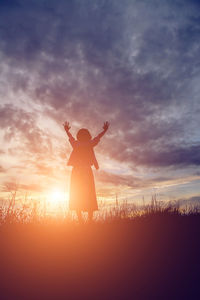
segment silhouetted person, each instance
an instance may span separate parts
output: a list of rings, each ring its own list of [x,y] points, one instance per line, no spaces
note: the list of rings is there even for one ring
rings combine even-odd
[[[103,131],[94,138],[92,139],[91,135],[88,129],[83,128],[79,130],[77,134],[76,139],[71,135],[69,122],[65,122],[64,127],[67,134],[69,138],[69,141],[73,148],[73,150],[68,161],[68,165],[73,167],[71,175],[70,191],[69,208],[76,211],[79,221],[82,222],[82,211],[87,211],[89,221],[92,221],[94,211],[98,210],[98,206],[96,196],[94,179],[93,172],[91,167],[93,164],[97,170],[99,167],[95,155],[93,148],[99,143],[100,139],[105,133],[109,127],[109,123],[105,122],[103,126]]]

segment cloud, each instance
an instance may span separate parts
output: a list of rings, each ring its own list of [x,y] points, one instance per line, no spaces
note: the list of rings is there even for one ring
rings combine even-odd
[[[1,166],[0,167],[0,173],[4,173],[5,172],[5,168]]]
[[[110,144],[109,155],[122,163],[127,163],[133,166],[143,166],[152,168],[163,167],[180,167],[178,168],[193,166],[200,166],[200,145],[199,143],[191,145],[183,144],[183,145],[178,143],[174,144],[167,144],[167,141],[164,145],[160,144],[155,146],[152,144],[140,146],[138,147],[133,141],[133,146],[131,149],[131,143],[123,144],[119,143],[116,145],[111,146],[111,143],[107,145],[108,148]]]
[[[41,184],[20,184],[14,181],[7,181],[2,184],[1,191],[4,192],[24,191],[41,192],[42,190],[42,186],[39,185]]]
[[[174,178],[174,177],[169,175],[168,173],[168,176],[159,176],[148,178],[143,178],[131,175],[123,174],[121,175],[101,170],[97,172],[96,171],[95,176],[101,184],[101,185],[105,185],[106,183],[115,187],[120,188],[133,189],[138,190],[142,189],[168,186],[174,184],[179,184],[182,180],[183,182],[182,178]]]
[[[24,148],[24,150],[33,153],[43,153],[47,151],[51,152],[51,140],[45,131],[40,129],[37,125],[37,116],[32,112],[28,112],[22,109],[20,109],[11,104],[7,104],[0,107],[0,127],[4,132],[4,138],[5,142],[9,142],[14,138],[16,141],[19,135],[21,139],[21,144]]]
[[[0,94],[4,102],[0,109],[0,124],[7,144],[20,137],[22,142],[18,149],[25,149],[36,160],[41,157],[43,167],[38,172],[51,173],[50,159],[55,157],[51,134],[36,123],[39,117],[45,117],[60,125],[66,119],[72,123],[73,134],[80,127],[89,127],[94,135],[98,133],[104,120],[108,120],[112,123],[108,134],[95,150],[103,156],[112,159],[120,165],[126,164],[132,170],[136,167],[142,170],[155,169],[162,173],[165,168],[180,168],[186,172],[190,168],[198,168],[200,161],[199,152],[200,148],[199,119],[200,106],[199,101],[199,52],[200,48],[199,5],[198,1],[166,1],[161,4],[154,0],[148,1],[113,1],[81,0],[65,1],[29,1],[20,0],[16,1],[1,1],[0,18],[0,48],[1,62],[0,79],[2,83]],[[102,181],[106,179],[111,183],[138,187],[143,184],[136,178],[104,173],[100,173],[98,178]],[[57,146],[64,153],[62,145],[58,137]],[[29,110],[21,105],[25,102],[30,105]],[[37,112],[31,108],[37,106]],[[45,161],[44,152],[48,157]]]
[[[96,178],[102,183],[106,183],[111,184],[115,186],[125,186],[135,188],[144,187],[144,182],[141,180],[135,177],[128,175],[119,175],[104,171],[98,171],[96,174]]]

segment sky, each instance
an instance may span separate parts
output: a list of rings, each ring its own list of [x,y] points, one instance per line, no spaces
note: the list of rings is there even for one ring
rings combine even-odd
[[[83,0],[0,0],[0,170],[1,200],[5,195],[6,189],[17,183],[20,191],[41,197],[56,189],[68,193],[71,168],[66,166],[71,149],[62,125],[64,121],[70,121],[73,136],[81,127],[88,128],[94,137],[102,130],[103,121],[110,121],[110,128],[95,150],[100,167],[98,171],[94,170],[98,198],[110,200],[117,196],[121,199],[128,199],[140,202],[144,199],[151,199],[152,194],[156,193],[159,199],[165,201],[184,198],[200,197],[200,83],[200,2],[190,0]]]

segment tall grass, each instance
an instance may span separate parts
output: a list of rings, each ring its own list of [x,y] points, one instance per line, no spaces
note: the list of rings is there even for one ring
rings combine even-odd
[[[142,205],[136,205],[133,203],[128,203],[127,201],[119,202],[111,205],[107,205],[102,202],[99,205],[99,210],[95,212],[94,217],[94,222],[98,222],[98,223],[123,221],[132,220],[136,218],[158,217],[173,216],[177,216],[200,215],[200,207],[187,206],[183,207],[179,207],[178,203],[165,202],[157,201],[156,197],[152,197],[152,200],[150,204]],[[36,201],[22,202],[21,200],[21,204],[16,205],[15,194],[9,200],[5,206],[5,202],[0,208],[0,225],[4,224],[19,223],[23,224],[26,223],[47,223],[51,221],[62,222],[77,222],[76,214],[74,212],[67,210],[63,211],[62,215],[56,215],[49,214],[45,211],[41,209]],[[87,214],[84,212],[83,217],[86,223],[87,218]]]

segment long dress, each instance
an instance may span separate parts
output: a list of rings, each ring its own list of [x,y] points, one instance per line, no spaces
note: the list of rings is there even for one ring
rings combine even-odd
[[[93,211],[98,209],[97,201],[96,196],[94,178],[92,169],[90,166],[80,167],[76,166],[78,167],[73,167],[71,175],[70,191],[70,195],[69,208],[73,210],[89,211]]]
[[[92,158],[93,156],[93,147],[96,146],[99,141],[99,138],[96,138],[90,141],[86,142],[81,142],[77,141],[73,138],[70,142],[73,148],[73,164],[72,162],[73,168],[71,174],[70,188],[69,207],[72,210],[91,211],[98,210],[98,207],[96,195],[94,177],[93,172],[91,166],[93,162]]]

